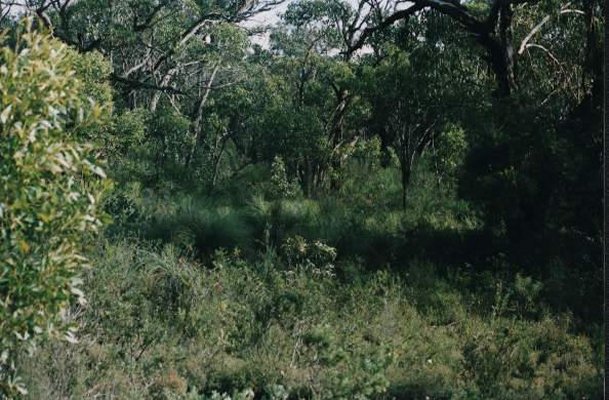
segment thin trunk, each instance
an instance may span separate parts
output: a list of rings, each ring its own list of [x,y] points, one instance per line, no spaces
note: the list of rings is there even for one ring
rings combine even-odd
[[[155,91],[151,100],[150,106],[150,110],[153,114],[155,112],[158,106],[161,96],[164,92],[160,90],[156,91]],[[160,87],[164,87],[168,86],[176,71],[176,68],[172,68],[166,73],[161,82]]]
[[[602,57],[603,53],[602,48],[598,39],[598,31],[595,25],[595,9],[596,1],[590,0],[583,0],[583,6],[585,14],[586,36],[586,40],[585,57],[582,82],[586,82],[589,77],[593,79],[593,84],[591,90],[592,96],[602,99],[603,93],[602,87],[603,83],[603,66]]]
[[[226,144],[229,138],[229,133],[225,132],[218,140],[214,149],[214,160],[212,182],[212,188],[215,188],[219,171],[220,162],[226,146]]]
[[[351,97],[345,89],[337,91],[337,106],[336,106],[333,114],[332,123],[330,130],[330,140],[333,149],[337,149],[344,139],[344,121],[345,115],[351,100]],[[342,167],[342,158],[332,154],[331,166],[336,170],[340,170]],[[331,188],[337,190],[340,186],[340,182],[338,179],[332,178],[330,184]]]
[[[196,116],[192,126],[193,132],[193,140],[191,148],[185,162],[185,166],[188,167],[196,151],[197,146],[200,139],[201,134],[202,130],[202,126],[203,113],[205,105],[209,97],[214,80],[219,69],[219,64],[216,64],[213,68],[212,73],[209,80],[206,85],[205,90],[202,97],[199,102],[196,112]]]
[[[313,184],[312,180],[313,178],[313,174],[311,162],[309,158],[305,156],[305,195],[307,198],[311,196],[312,192],[312,188]]]
[[[391,162],[391,154],[389,150],[391,146],[392,139],[389,133],[389,130],[384,124],[379,131],[380,141],[381,139],[380,147],[381,155],[380,160],[380,164],[382,168],[386,168],[390,166]]]
[[[412,133],[409,128],[407,132],[402,132],[401,149],[400,161],[401,175],[402,197],[402,207],[405,212],[407,203],[407,188],[410,182],[411,168],[412,163],[410,155],[411,151],[411,137]]]
[[[434,158],[433,156],[434,162],[434,164],[436,172],[437,182],[438,188],[441,188],[442,175],[441,174],[438,162],[437,149],[435,145],[435,140],[434,136],[432,136],[431,141],[431,145],[433,152]]]
[[[407,160],[403,159],[401,164],[402,190],[402,207],[405,212],[407,205],[407,189],[410,182],[411,176],[411,171],[410,164]]]
[[[499,40],[502,50],[503,63],[505,64],[505,72],[507,83],[507,95],[510,94],[511,89],[515,89],[517,84],[516,79],[516,63],[512,41],[512,25],[513,13],[510,2],[506,2],[502,7],[500,16],[499,27]]]

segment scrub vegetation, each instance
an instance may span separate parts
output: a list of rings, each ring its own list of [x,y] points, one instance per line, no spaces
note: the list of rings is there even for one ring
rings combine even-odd
[[[322,0],[261,0],[27,0],[21,5],[0,1],[0,399],[38,399],[288,400],[302,399],[601,399],[603,394],[602,241],[602,1],[517,0],[469,1]]]

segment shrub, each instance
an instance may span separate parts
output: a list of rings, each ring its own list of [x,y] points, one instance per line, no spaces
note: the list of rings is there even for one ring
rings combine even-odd
[[[273,198],[281,199],[286,198],[292,198],[299,194],[300,188],[296,181],[290,181],[287,175],[285,163],[280,156],[275,156],[271,166],[271,173],[269,195]]]
[[[290,267],[297,267],[309,270],[315,274],[324,274],[330,276],[334,276],[334,262],[337,256],[336,249],[320,241],[309,241],[298,235],[292,237],[288,237],[281,247],[282,253],[286,259]]]
[[[83,95],[83,85],[76,76],[72,66],[78,55],[47,35],[32,32],[25,24],[13,47],[8,45],[6,36],[0,36],[3,47],[0,51],[0,199],[0,383],[0,394],[9,397],[25,391],[16,378],[13,368],[17,348],[23,344],[32,346],[40,337],[64,335],[67,340],[74,340],[73,331],[60,317],[73,299],[84,301],[77,276],[86,261],[81,252],[87,234],[98,230],[101,224],[97,203],[106,182],[104,172],[95,162],[93,146],[79,142],[77,133],[94,124],[103,114],[103,109],[88,102]]]
[[[533,323],[520,320],[501,319],[489,325],[477,323],[473,319],[463,344],[463,375],[465,380],[471,382],[470,388],[479,398],[500,399],[556,399],[601,398],[602,385],[598,379],[600,371],[592,364],[592,350],[588,340],[580,336],[569,334],[569,321],[565,318],[547,318],[537,323]]]

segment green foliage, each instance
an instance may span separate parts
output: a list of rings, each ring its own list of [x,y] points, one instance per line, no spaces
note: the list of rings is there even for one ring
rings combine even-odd
[[[519,321],[503,320],[492,325],[494,329],[479,332],[466,341],[464,348],[464,359],[465,375],[471,376],[476,381],[477,390],[468,394],[485,398],[491,397],[505,399],[537,399],[552,398],[563,399],[600,396],[600,388],[590,379],[593,374],[589,367],[579,363],[579,355],[590,351],[590,345],[577,336],[565,334],[568,330],[568,323],[546,319],[536,324],[524,324]],[[569,371],[569,376],[555,373],[559,371]]]
[[[270,194],[272,198],[285,199],[293,198],[298,194],[299,190],[297,183],[288,179],[284,161],[281,157],[277,156],[276,155],[271,166],[271,176],[270,181],[271,187]]]
[[[160,181],[164,178],[168,180],[183,181],[197,177],[196,175],[188,172],[186,165],[186,160],[192,145],[192,137],[188,134],[190,121],[183,115],[171,109],[162,108],[149,117],[147,121],[147,146],[143,147],[148,153],[148,162],[151,167],[147,177],[151,183]]]
[[[288,237],[285,242],[281,247],[282,253],[286,259],[287,264],[292,267],[298,267],[303,268],[317,274],[325,274],[331,276],[333,275],[334,263],[337,255],[335,249],[319,241],[315,241],[311,243],[299,235],[292,237]]]
[[[433,144],[433,154],[434,166],[440,176],[448,180],[453,181],[458,177],[468,150],[467,138],[464,130],[456,126],[448,126],[438,137]]]
[[[111,115],[113,95],[112,87],[108,83],[108,78],[111,73],[112,66],[101,53],[95,51],[88,53],[80,54],[71,60],[71,65],[82,84],[80,91],[84,97],[91,99],[97,104],[105,105],[106,109],[104,114],[99,116],[106,119],[98,119],[95,123],[100,124],[108,122],[107,118]],[[90,135],[88,137],[94,140],[100,140]]]
[[[567,399],[600,397],[603,345],[601,324],[601,231],[602,4],[597,0],[569,6],[554,0],[501,5],[498,0],[461,2],[458,13],[441,2],[421,2],[409,18],[398,1],[299,0],[291,2],[259,46],[249,41],[256,15],[279,2],[218,0],[41,0],[24,2],[22,9],[41,18],[36,26],[52,30],[54,40],[25,31],[16,22],[19,14],[2,11],[1,25],[8,28],[0,58],[0,235],[0,395],[22,391],[14,370],[21,369],[34,398],[271,399]],[[118,184],[101,205],[115,220],[95,250],[85,247],[99,223],[98,195],[105,181],[97,159],[108,159],[108,173]],[[52,341],[25,357],[38,337],[67,332],[81,324],[80,345]],[[82,302],[77,273],[87,254],[100,267],[85,275],[89,306]],[[58,45],[59,39],[80,53]]]
[[[260,262],[250,263],[233,253],[217,253],[210,270],[194,262],[171,246],[161,248],[132,239],[101,245],[94,258],[98,267],[87,274],[85,282],[90,304],[77,318],[83,326],[81,343],[75,346],[58,343],[46,345],[31,358],[23,358],[20,366],[26,373],[33,396],[78,397],[113,394],[122,398],[145,397],[169,399],[246,398],[253,396],[270,399],[300,398],[321,399],[353,398],[382,399],[400,396],[408,398],[478,398],[503,399],[596,397],[602,387],[601,360],[596,363],[589,338],[571,333],[571,327],[562,316],[531,320],[518,315],[490,317],[490,306],[470,302],[455,282],[442,279],[427,265],[421,264],[402,280],[387,271],[367,275],[359,282],[341,284],[330,276],[311,274],[309,270],[274,268],[283,261],[270,253]],[[437,318],[440,310],[453,310],[452,316]],[[528,285],[528,279],[521,277],[514,288]]]
[[[0,37],[3,47],[0,54],[0,131],[2,138],[0,145],[0,260],[0,347],[0,395],[10,397],[26,391],[12,375],[17,350],[22,346],[31,346],[44,336],[61,336],[70,341],[75,341],[68,308],[72,302],[85,303],[78,276],[87,261],[83,254],[83,245],[90,234],[98,231],[101,225],[98,205],[106,177],[95,158],[95,149],[82,141],[81,132],[98,123],[107,110],[107,104],[94,105],[87,100],[84,85],[73,66],[80,56],[47,35],[32,32],[27,24],[21,28],[15,44],[9,47],[5,34]]]
[[[146,124],[148,116],[147,110],[137,109],[136,110],[128,111],[116,115],[114,119],[114,134],[115,138],[113,143],[107,145],[107,148],[123,154],[130,150],[135,149],[139,146],[143,145],[146,139]]]

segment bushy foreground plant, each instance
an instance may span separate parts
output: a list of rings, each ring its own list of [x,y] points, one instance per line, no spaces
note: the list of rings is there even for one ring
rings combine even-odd
[[[76,75],[73,66],[78,55],[47,35],[36,33],[25,26],[16,34],[16,42],[11,44],[5,34],[0,35],[0,159],[0,397],[11,397],[26,391],[13,372],[17,348],[35,344],[40,337],[61,335],[74,342],[72,328],[66,325],[68,305],[74,300],[84,302],[78,274],[87,262],[82,253],[83,243],[89,233],[95,233],[101,225],[97,204],[105,182],[105,174],[96,161],[93,146],[82,142],[82,134],[97,123],[103,115],[104,109],[94,105],[85,97],[83,85]]]

